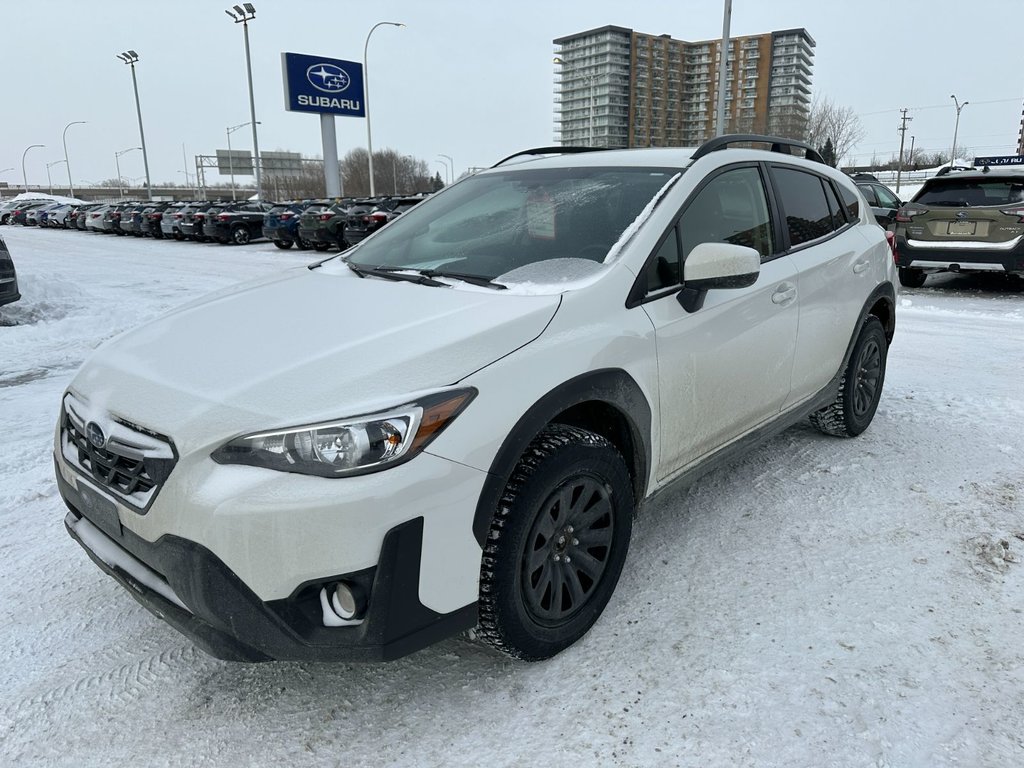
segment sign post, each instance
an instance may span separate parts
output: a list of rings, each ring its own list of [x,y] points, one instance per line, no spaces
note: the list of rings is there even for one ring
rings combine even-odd
[[[282,58],[286,110],[320,114],[326,191],[329,197],[340,197],[342,193],[334,119],[336,115],[351,117],[366,117],[363,88],[363,69],[360,63],[303,54],[284,52]]]

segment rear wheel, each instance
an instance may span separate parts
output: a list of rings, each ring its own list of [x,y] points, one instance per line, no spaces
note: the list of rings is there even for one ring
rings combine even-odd
[[[292,241],[282,240],[278,240],[274,239],[273,242],[275,246],[281,249],[290,249],[292,246]]]
[[[310,244],[306,241],[299,237],[294,241],[295,245],[298,250],[305,250],[310,248]]]
[[[235,244],[242,245],[249,244],[251,237],[249,232],[245,227],[239,226],[232,229],[232,240]]]
[[[914,288],[923,286],[926,280],[927,275],[923,270],[919,269],[904,267],[898,269],[898,278],[901,285],[905,287]]]
[[[881,322],[875,316],[869,316],[864,323],[840,383],[839,391],[834,403],[810,415],[810,420],[820,431],[834,436],[851,437],[861,434],[871,423],[881,396],[884,381],[887,353],[887,341]]]
[[[532,441],[512,473],[491,523],[481,564],[478,635],[486,642],[511,657],[532,661],[549,658],[580,639],[600,616],[616,586],[628,549],[634,506],[631,480],[623,458],[611,443],[596,433],[561,424],[551,424]]]

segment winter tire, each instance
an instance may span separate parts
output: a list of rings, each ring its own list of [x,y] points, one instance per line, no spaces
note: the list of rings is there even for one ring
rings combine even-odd
[[[274,244],[277,248],[282,249],[290,249],[292,246],[292,241],[274,240]]]
[[[901,267],[898,271],[898,278],[901,285],[910,288],[917,288],[924,285],[927,275],[923,270],[905,267]]]
[[[634,505],[631,480],[623,458],[608,440],[594,433],[566,425],[552,423],[530,443],[510,477],[491,522],[481,564],[478,633],[481,639],[511,657],[529,661],[547,659],[580,639],[598,619],[616,586],[628,549]]]
[[[887,352],[887,341],[881,322],[875,316],[869,316],[864,322],[841,381],[836,399],[832,404],[812,414],[810,420],[818,429],[827,434],[843,437],[853,437],[862,433],[871,423],[879,402],[884,382]]]
[[[232,232],[232,241],[236,244],[241,245],[245,245],[249,243],[251,238],[248,230],[244,227],[235,227]]]
[[[298,238],[294,241],[295,245],[298,250],[306,250],[311,247],[309,243],[301,238]]]

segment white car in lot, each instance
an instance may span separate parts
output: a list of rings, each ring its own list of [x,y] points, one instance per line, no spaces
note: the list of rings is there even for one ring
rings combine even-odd
[[[753,138],[732,136],[696,148],[586,151],[549,147],[520,154],[445,189],[340,256],[207,297],[119,337],[94,352],[64,395],[55,437],[55,460],[69,533],[140,602],[213,654],[226,659],[392,659],[474,626],[483,640],[518,659],[546,659],[582,637],[605,609],[626,560],[632,521],[651,494],[699,475],[807,416],[826,433],[853,437],[869,426],[879,401],[895,319],[895,269],[889,245],[853,182],[798,143],[762,137],[775,151],[735,147]]]

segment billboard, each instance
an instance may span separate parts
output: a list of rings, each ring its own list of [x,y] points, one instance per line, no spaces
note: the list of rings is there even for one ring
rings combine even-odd
[[[245,150],[229,150],[225,150],[217,149],[216,153],[218,173],[222,175],[236,175],[249,176],[254,175],[253,159],[251,151]]]
[[[360,63],[303,54],[282,52],[282,63],[286,110],[323,114],[357,117],[365,117],[365,103],[363,89],[363,69]]]
[[[264,175],[289,176],[300,175],[303,169],[302,157],[300,153],[290,152],[261,152],[261,169]]]

